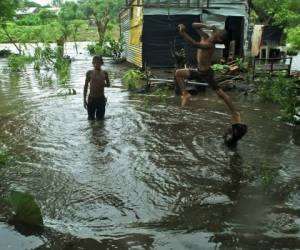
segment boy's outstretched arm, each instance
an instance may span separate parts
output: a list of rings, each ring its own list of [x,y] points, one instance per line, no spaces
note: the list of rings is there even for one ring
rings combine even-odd
[[[89,70],[86,74],[85,84],[84,85],[83,99],[83,103],[85,110],[87,107],[87,98],[86,100],[87,95],[88,85],[90,81],[90,72]]]
[[[201,44],[201,43],[196,41],[185,32],[185,26],[183,24],[179,24],[178,26],[179,30],[179,34],[187,41],[191,44],[200,49],[209,49],[213,46],[210,44]]]
[[[107,72],[105,70],[105,87],[110,87],[110,82],[109,77]]]

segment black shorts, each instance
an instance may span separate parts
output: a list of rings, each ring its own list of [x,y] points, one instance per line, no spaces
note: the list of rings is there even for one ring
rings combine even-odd
[[[105,114],[106,99],[103,95],[103,97],[93,97],[89,96],[88,99],[87,105],[88,119],[90,120],[99,119],[103,119]]]
[[[217,83],[214,76],[214,71],[210,68],[209,70],[205,71],[200,71],[197,69],[191,69],[189,70],[190,74],[190,80],[196,80],[197,82],[208,83],[210,87],[214,90],[219,90],[220,88]]]

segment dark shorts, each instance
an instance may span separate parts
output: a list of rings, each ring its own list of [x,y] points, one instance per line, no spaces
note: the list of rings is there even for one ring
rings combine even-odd
[[[205,71],[200,71],[197,69],[191,69],[189,70],[190,74],[190,80],[196,80],[197,82],[208,83],[210,87],[214,90],[219,90],[220,88],[217,83],[214,76],[214,71],[210,68],[209,70]]]
[[[103,95],[103,97],[93,97],[89,96],[88,99],[87,105],[88,119],[90,120],[99,119],[103,119],[105,114],[106,99]]]

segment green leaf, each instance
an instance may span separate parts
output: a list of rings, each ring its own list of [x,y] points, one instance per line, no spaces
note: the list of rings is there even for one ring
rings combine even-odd
[[[17,220],[24,223],[34,226],[43,226],[43,220],[40,209],[33,196],[28,193],[25,193],[17,191],[12,191],[9,197],[9,202],[15,214]]]

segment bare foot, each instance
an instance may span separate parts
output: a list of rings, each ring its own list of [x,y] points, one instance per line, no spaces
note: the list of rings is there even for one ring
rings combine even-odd
[[[241,117],[239,112],[235,112],[234,114],[233,112],[233,119],[235,124],[239,123],[240,125],[241,121]]]
[[[182,107],[186,105],[187,101],[189,101],[191,97],[191,96],[188,92],[187,94],[183,94],[181,97],[182,100],[181,105]]]

